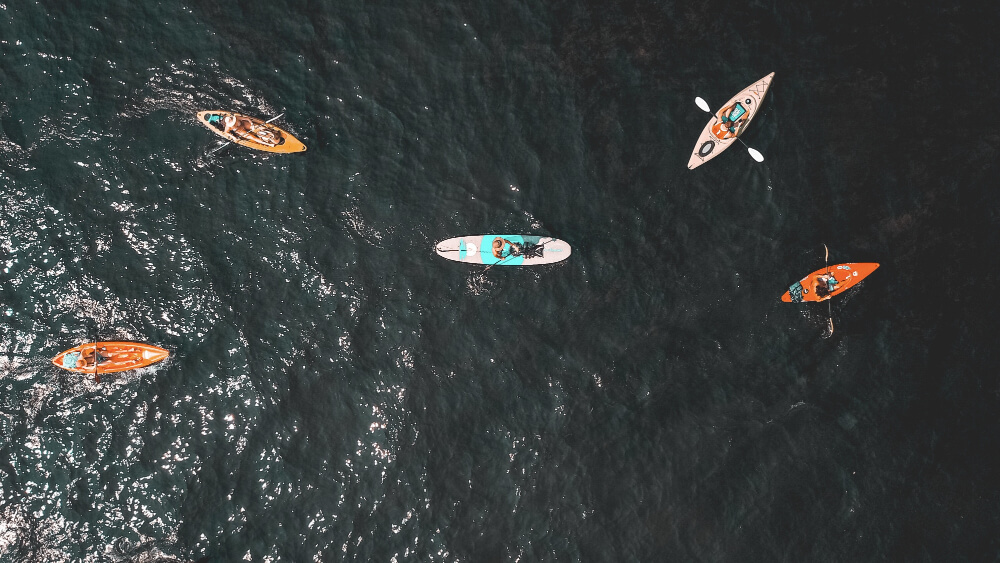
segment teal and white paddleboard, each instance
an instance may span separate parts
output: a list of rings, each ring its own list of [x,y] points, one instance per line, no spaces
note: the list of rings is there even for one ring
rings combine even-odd
[[[471,235],[444,240],[437,244],[435,250],[441,256],[454,261],[477,264],[508,266],[524,266],[548,264],[564,260],[570,256],[571,248],[569,244],[559,239],[529,235]],[[501,258],[496,257],[493,252],[494,241],[499,239],[503,244]],[[516,255],[510,243],[514,243],[522,248],[522,255]]]

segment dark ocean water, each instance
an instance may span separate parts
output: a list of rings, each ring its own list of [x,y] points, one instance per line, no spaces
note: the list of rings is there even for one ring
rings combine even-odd
[[[705,561],[993,561],[1000,558],[1000,476],[995,305],[990,296],[1000,280],[997,185],[999,9],[995,3],[765,2],[225,2],[36,1],[0,3],[0,253],[0,354],[0,561]],[[575,246],[570,261],[537,269],[478,269],[435,257],[435,240],[490,231],[552,235]],[[706,117],[692,102],[700,95],[714,107],[772,70],[777,73],[763,109],[742,138],[767,158],[758,165],[738,146],[692,172],[685,165]],[[145,341],[171,350],[168,362],[94,383],[51,366],[52,355],[95,337]],[[310,147],[301,155],[269,155],[234,146],[208,157],[218,140],[193,118],[202,109],[226,109],[278,120]],[[826,307],[780,303],[787,285],[823,265],[824,242],[833,262],[881,262],[865,283],[831,303],[836,332],[826,339]]]

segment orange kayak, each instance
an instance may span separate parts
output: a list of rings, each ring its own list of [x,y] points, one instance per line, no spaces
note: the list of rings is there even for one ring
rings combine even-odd
[[[306,146],[289,133],[274,125],[255,118],[227,111],[202,111],[197,114],[199,122],[217,134],[231,142],[255,149],[269,152],[282,153],[289,153],[302,152],[306,150]],[[224,121],[229,116],[235,117],[238,125],[226,133]]]
[[[97,351],[101,357],[95,371],[93,362],[95,343],[91,342],[67,350],[56,356],[52,361],[56,366],[76,373],[87,374],[100,374],[120,372],[147,366],[163,360],[169,356],[169,352],[164,349],[147,344],[131,342],[96,342]]]
[[[878,263],[847,263],[829,266],[829,275],[835,279],[834,288],[827,297],[821,298],[817,296],[815,288],[817,278],[827,274],[828,268],[825,267],[810,274],[801,280],[795,283],[782,295],[781,301],[788,302],[821,301],[839,294],[854,286],[880,267]]]

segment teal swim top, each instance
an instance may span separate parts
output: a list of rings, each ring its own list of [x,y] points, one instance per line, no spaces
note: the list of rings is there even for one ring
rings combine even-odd
[[[738,102],[737,102],[728,116],[727,121],[735,121],[747,113],[744,107]]]

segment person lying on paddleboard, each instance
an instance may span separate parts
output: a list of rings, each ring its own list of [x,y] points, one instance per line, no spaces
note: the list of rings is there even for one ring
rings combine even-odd
[[[820,301],[832,298],[832,292],[836,290],[836,285],[838,282],[832,274],[822,274],[815,277],[812,284],[813,291]]]
[[[521,245],[512,242],[500,237],[496,237],[493,242],[492,247],[492,252],[495,257],[499,259],[503,259],[510,256],[519,256],[521,253]],[[510,249],[505,256],[504,252],[505,245],[510,245]]]

